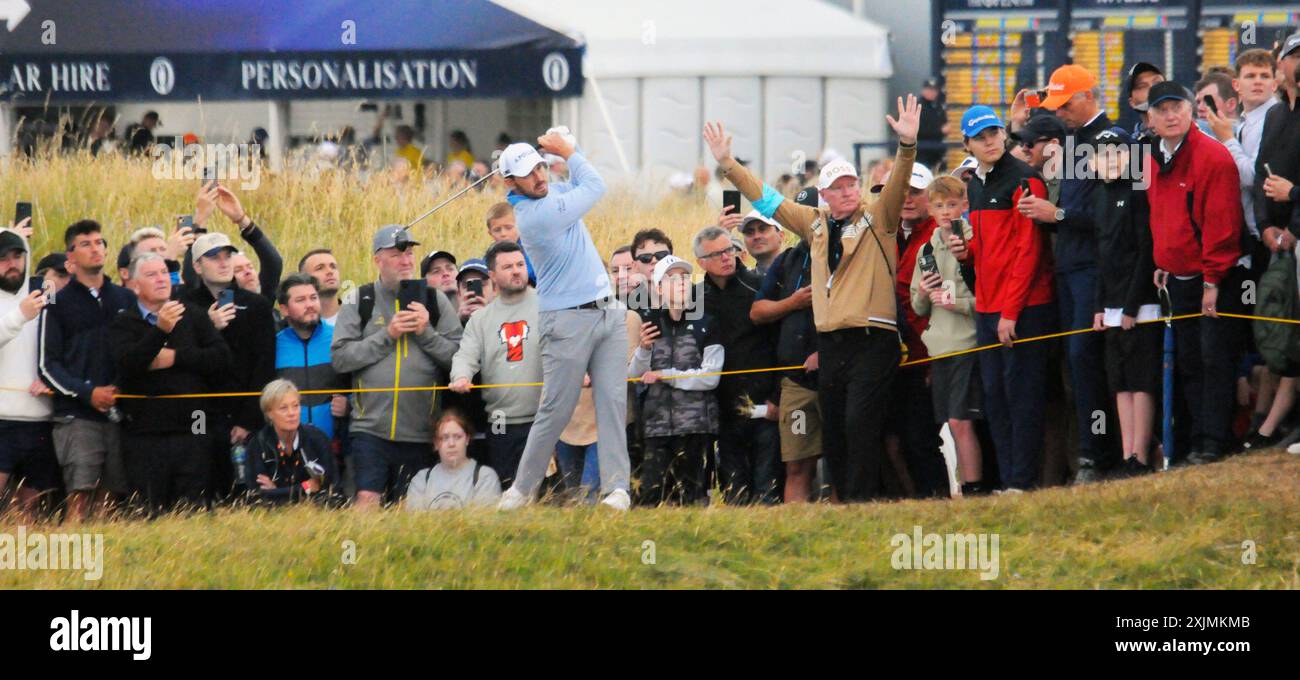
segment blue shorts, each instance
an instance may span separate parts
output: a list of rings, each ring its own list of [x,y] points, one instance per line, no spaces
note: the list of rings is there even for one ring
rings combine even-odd
[[[61,472],[53,446],[51,422],[0,421],[0,473],[7,473],[16,481],[20,481],[27,488],[43,491],[59,487],[61,479]]]
[[[430,444],[388,441],[366,433],[351,432],[351,457],[355,470],[355,481],[357,490],[385,494],[385,501],[394,502],[404,496],[411,479],[418,470],[433,467],[437,462],[437,458]]]

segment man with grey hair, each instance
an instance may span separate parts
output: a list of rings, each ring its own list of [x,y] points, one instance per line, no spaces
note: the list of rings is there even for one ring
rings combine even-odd
[[[231,352],[202,308],[171,299],[172,283],[165,259],[157,253],[145,252],[136,255],[129,264],[131,284],[137,295],[136,304],[118,313],[108,325],[109,350],[119,376],[119,386],[124,392],[154,396],[204,393],[215,390],[231,367]],[[209,405],[203,398],[191,398],[123,400],[125,469],[134,496],[144,502],[151,516],[170,509],[179,501],[196,507],[206,505],[210,471],[208,438],[193,435],[194,414],[207,412]]]
[[[723,376],[716,391],[719,407],[718,452],[718,474],[725,501],[735,504],[756,502],[771,504],[779,502],[780,440],[777,424],[780,411],[773,400],[778,399],[776,374],[767,371]],[[723,372],[768,368],[776,365],[776,338],[774,325],[755,325],[750,318],[750,311],[762,282],[762,275],[745,267],[738,259],[741,249],[735,245],[728,231],[718,226],[708,226],[699,231],[693,239],[694,256],[705,275],[693,302],[703,302],[702,310],[716,319],[724,354]]]
[[[1096,309],[1098,232],[1094,219],[1094,205],[1100,178],[1078,175],[1093,152],[1096,136],[1114,125],[1100,106],[1100,87],[1092,73],[1079,65],[1065,65],[1053,72],[1048,88],[1049,96],[1042,102],[1044,109],[1053,110],[1068,130],[1059,169],[1048,162],[1043,175],[1059,175],[1060,185],[1057,204],[1031,196],[1020,199],[1018,207],[1021,212],[1055,235],[1054,255],[1060,324],[1066,330],[1091,327]],[[1067,357],[1076,413],[1079,444],[1077,483],[1099,481],[1103,472],[1117,461],[1116,440],[1109,434],[1114,428],[1104,428],[1099,434],[1094,426],[1097,413],[1106,413],[1108,409],[1101,333],[1072,334],[1066,341]]]

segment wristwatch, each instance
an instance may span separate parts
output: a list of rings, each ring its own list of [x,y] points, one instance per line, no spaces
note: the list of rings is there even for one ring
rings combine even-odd
[[[1203,288],[1207,290],[1218,290],[1218,285],[1213,283],[1207,282],[1203,282]]]
[[[1063,221],[1065,217],[1065,212],[1063,208],[1057,208],[1054,214],[1055,220],[1059,222]]]

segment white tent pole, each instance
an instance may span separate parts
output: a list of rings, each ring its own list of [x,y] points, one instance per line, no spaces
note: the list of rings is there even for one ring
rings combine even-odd
[[[610,133],[616,153],[625,174],[631,175],[632,171],[625,154],[617,132],[614,126],[598,84],[597,79],[589,75],[586,80],[591,86],[604,122]]]
[[[274,172],[279,172],[283,167],[284,156],[288,149],[289,123],[289,102],[284,100],[273,100],[268,102],[268,127],[267,153],[270,169]]]
[[[15,110],[10,106],[6,104],[0,104],[0,157],[7,157],[12,153],[13,149],[12,141],[16,131],[16,121]]]

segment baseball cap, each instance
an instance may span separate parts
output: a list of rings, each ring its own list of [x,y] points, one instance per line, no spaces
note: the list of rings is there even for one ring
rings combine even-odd
[[[964,173],[973,172],[978,168],[978,161],[972,156],[967,156],[959,165],[950,172],[950,175],[957,177],[961,177]]]
[[[1184,87],[1176,82],[1172,81],[1163,81],[1152,86],[1148,95],[1148,105],[1153,108],[1163,101],[1171,99],[1178,99],[1190,102],[1193,100],[1192,94]]]
[[[1296,33],[1287,37],[1278,55],[1279,60],[1287,56],[1292,52],[1300,48],[1300,33]]]
[[[933,174],[927,166],[918,163],[914,163],[909,181],[909,186],[916,189],[925,190],[933,180]],[[879,193],[884,188],[884,183],[873,185],[869,190],[873,193]],[[884,177],[884,181],[887,183],[892,171]]]
[[[457,277],[458,282],[467,272],[475,272],[480,273],[486,278],[489,274],[488,267],[483,259],[475,258],[466,261],[460,265]]]
[[[1149,62],[1137,62],[1129,68],[1125,81],[1125,91],[1131,94],[1134,88],[1137,78],[1144,73],[1155,73],[1159,75],[1163,78],[1163,72],[1155,65]],[[1147,110],[1149,104],[1143,103],[1134,107],[1135,110],[1143,112]]]
[[[423,258],[421,265],[421,276],[427,275],[428,271],[431,267],[434,260],[441,258],[446,259],[454,264],[458,263],[455,257],[451,252],[439,250],[430,253]]]
[[[816,187],[805,187],[798,192],[795,197],[795,201],[797,204],[815,208],[819,206],[819,195]]]
[[[693,267],[690,263],[683,259],[673,255],[669,255],[658,262],[654,268],[652,276],[654,284],[658,286],[666,275],[670,269],[681,269],[685,271],[689,274],[693,272]]]
[[[53,269],[63,274],[68,274],[66,265],[67,259],[66,253],[59,253],[55,252],[47,255],[40,260],[34,270],[38,275],[48,269]]]
[[[1097,82],[1096,77],[1087,69],[1076,64],[1067,64],[1056,69],[1050,78],[1046,89],[1048,96],[1042,102],[1042,107],[1054,111],[1076,94],[1087,91],[1094,87]]]
[[[414,245],[419,245],[418,241],[412,240],[405,226],[394,224],[382,226],[372,239],[372,253],[387,248],[395,248],[404,249]]]
[[[739,229],[743,234],[747,226],[753,222],[761,222],[769,225],[779,231],[781,231],[781,227],[776,221],[764,216],[755,210],[747,214]]]
[[[1005,127],[992,108],[982,105],[975,105],[970,107],[963,113],[961,121],[962,133],[964,137],[972,137],[988,127]]]
[[[1034,143],[1044,139],[1049,139],[1053,138],[1064,142],[1067,135],[1067,131],[1063,122],[1053,114],[1031,116],[1020,131],[1011,134],[1012,138],[1024,143]]]
[[[924,80],[922,84],[922,88],[933,88],[938,89],[939,86],[938,79],[934,77],[931,77]]]
[[[500,168],[502,176],[511,177],[520,177],[527,176],[537,165],[545,163],[544,159],[530,144],[519,142],[510,145],[503,151],[500,157]]]
[[[1094,144],[1098,146],[1117,145],[1131,145],[1135,141],[1129,132],[1118,126],[1113,126],[1097,134],[1094,140]]]
[[[26,253],[28,249],[22,237],[18,234],[9,230],[0,231],[0,255],[4,255],[14,250],[19,250]]]
[[[215,255],[215,251],[224,250],[231,252],[237,252],[237,248],[233,246],[228,236],[220,232],[208,232],[198,237],[191,246],[191,258],[196,261],[202,257]]]
[[[817,186],[820,189],[828,189],[836,179],[845,176],[858,177],[856,170],[852,164],[844,160],[838,160],[827,164],[821,169]]]

